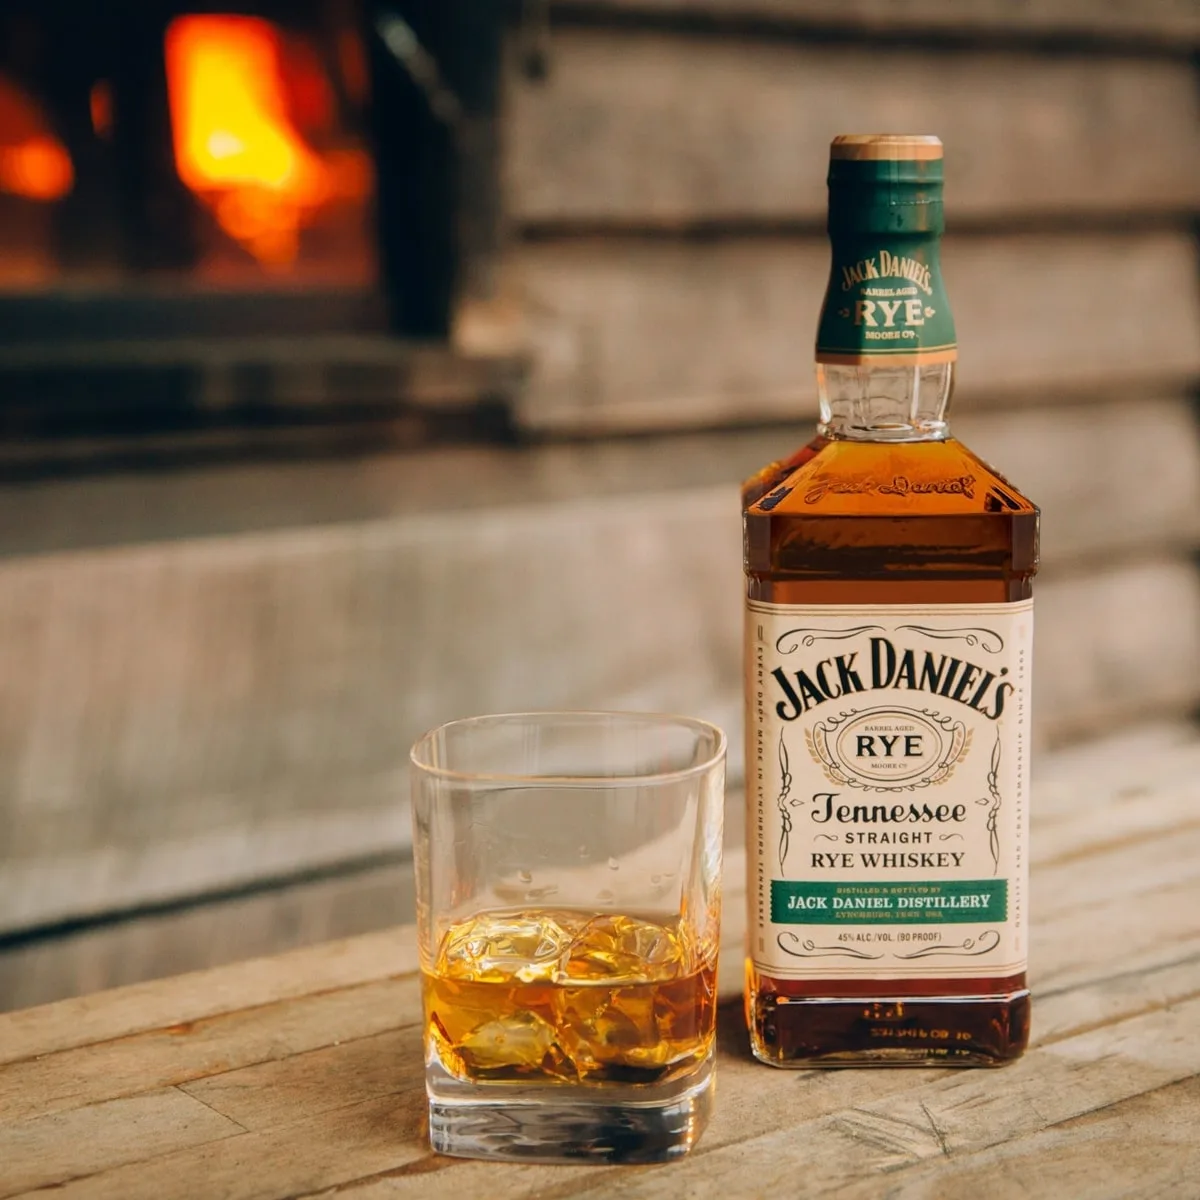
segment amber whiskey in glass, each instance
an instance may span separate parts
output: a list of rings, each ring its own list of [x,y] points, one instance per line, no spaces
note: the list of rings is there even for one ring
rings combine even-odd
[[[942,148],[936,138],[883,135],[838,138],[831,149],[830,220],[834,264],[816,349],[821,421],[814,441],[757,473],[744,486],[749,937],[745,1007],[755,1056],[776,1066],[999,1065],[1020,1056],[1028,1040],[1030,1008],[1027,984],[1029,688],[1033,577],[1038,565],[1038,510],[1015,487],[950,435],[946,419],[956,356],[953,325],[940,275]]]

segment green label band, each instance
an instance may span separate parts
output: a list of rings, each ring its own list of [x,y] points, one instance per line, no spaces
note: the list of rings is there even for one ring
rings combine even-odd
[[[908,236],[864,235],[835,239],[831,275],[818,329],[816,361],[833,364],[858,364],[887,360],[903,365],[955,361],[956,341],[953,318],[941,276],[937,236],[928,233]]]
[[[1004,922],[1008,912],[1008,885],[1006,879],[916,882],[828,882],[771,880],[771,921],[776,924],[815,925],[860,925]]]

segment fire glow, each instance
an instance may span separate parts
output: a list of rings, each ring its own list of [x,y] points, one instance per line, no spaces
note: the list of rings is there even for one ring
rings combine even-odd
[[[300,233],[324,207],[339,200],[361,198],[370,187],[370,163],[363,151],[318,154],[296,128],[290,115],[284,68],[284,43],[278,28],[259,18],[220,15],[179,17],[168,28],[165,46],[176,169],[183,183],[208,206],[222,229],[268,268],[284,268],[296,261]],[[308,82],[329,85],[310,67]]]
[[[42,115],[25,93],[0,76],[0,191],[38,202],[53,202],[61,199],[70,192],[74,184],[74,172],[70,156],[61,141],[52,134]]]

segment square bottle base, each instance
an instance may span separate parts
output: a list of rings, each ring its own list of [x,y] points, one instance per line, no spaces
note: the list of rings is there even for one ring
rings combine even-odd
[[[761,993],[748,1000],[747,1011],[752,1050],[758,1061],[778,1067],[1003,1066],[1023,1054],[1029,1037],[1030,999],[1027,988],[1007,995],[873,998],[831,997],[791,997]]]

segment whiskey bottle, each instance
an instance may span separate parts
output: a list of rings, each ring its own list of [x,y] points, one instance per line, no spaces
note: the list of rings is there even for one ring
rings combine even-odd
[[[746,1004],[754,1054],[774,1066],[1001,1064],[1019,1056],[1027,1043],[1028,789],[1033,576],[1038,564],[1038,509],[949,433],[946,416],[956,361],[955,329],[941,274],[943,153],[939,139],[926,136],[840,136],[832,143],[829,176],[831,274],[815,345],[821,418],[814,441],[753,476],[743,487],[746,586],[746,732],[749,923]]]

